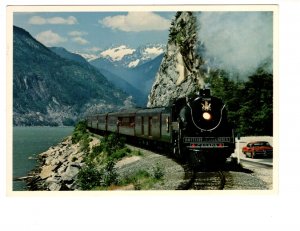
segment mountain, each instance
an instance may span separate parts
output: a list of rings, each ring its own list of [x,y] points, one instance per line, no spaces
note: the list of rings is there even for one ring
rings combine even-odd
[[[125,80],[109,71],[107,70],[112,68],[113,67],[109,68],[105,68],[107,69],[99,68],[98,69],[104,76],[108,81],[114,84],[117,88],[121,89],[131,96],[132,96],[132,99],[137,106],[141,106],[141,107],[145,106],[147,102],[148,94],[146,94],[142,91],[139,90]],[[88,68],[90,65],[81,55],[73,53],[68,51],[64,48],[60,47],[50,47],[50,49],[63,58],[78,62],[87,65]],[[103,61],[108,63],[106,64],[111,66],[111,62],[106,59],[102,60]],[[128,70],[122,70],[122,75]],[[151,81],[151,86],[153,82],[154,81]],[[151,72],[151,68],[150,68],[149,72]],[[129,75],[132,77],[132,74]],[[103,64],[102,62],[102,66],[104,66]]]
[[[91,113],[102,112],[117,109],[131,104],[129,96],[122,91],[118,89],[103,76],[98,70],[91,66],[80,62],[63,58],[33,38],[28,32],[21,28],[14,26],[13,29],[13,125],[69,125]],[[59,49],[59,52],[65,53],[65,51]]]
[[[146,106],[147,102],[147,98],[149,94],[157,72],[163,57],[165,48],[164,45],[148,45],[140,47],[136,49],[132,49],[124,45],[112,48],[106,50],[101,53],[102,57],[90,61],[90,65],[91,64],[98,69],[107,76],[109,80],[126,92],[134,96],[137,93],[132,91],[128,88],[124,87],[123,81],[124,81],[131,85],[134,89],[138,89],[142,94],[139,98],[133,97],[138,101],[139,106]],[[120,82],[116,80],[116,78],[123,79]],[[112,76],[106,73],[112,74]]]
[[[133,97],[133,99],[132,99],[137,106],[144,107],[146,106],[147,100],[148,95],[143,92],[143,91],[136,88],[125,80],[114,74],[105,69],[99,69],[102,74],[112,83],[117,87]]]
[[[89,62],[94,63],[111,64],[111,66],[119,68],[133,68],[152,60],[156,57],[165,52],[165,45],[161,44],[148,44],[146,45],[140,46],[137,48],[131,48],[126,45],[113,46],[101,52],[99,56],[93,59],[89,59]],[[89,57],[84,55],[84,56]]]
[[[148,107],[166,106],[175,98],[185,97],[193,93],[204,86],[204,77],[206,76],[208,67],[205,61],[200,55],[204,48],[202,43],[198,40],[197,25],[197,20],[192,12],[177,12],[175,17],[171,24],[167,49],[157,74],[149,96]]]
[[[154,78],[158,71],[161,64],[162,60],[164,56],[164,53],[159,55],[153,59],[132,69],[133,72],[138,73],[138,75],[144,76],[145,82],[150,81],[152,82],[151,85],[152,86],[154,79]]]
[[[139,87],[139,89],[143,89],[144,94],[148,96],[149,95],[157,73],[161,64],[164,54],[162,54],[151,60],[145,63],[134,68],[129,69],[127,72],[125,72],[124,76],[128,82],[134,86]]]
[[[49,49],[55,53],[63,58],[70,60],[72,60],[82,64],[88,64],[88,63],[85,58],[84,59],[81,55],[73,53],[72,53],[66,50],[65,48],[61,47],[49,47]]]

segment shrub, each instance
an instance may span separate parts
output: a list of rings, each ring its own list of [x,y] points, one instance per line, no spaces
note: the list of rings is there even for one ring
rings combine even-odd
[[[115,170],[114,165],[115,167],[115,163],[113,161],[109,161],[104,168],[103,170],[102,168],[102,179],[101,186],[103,186],[107,187],[111,185],[119,183],[118,182],[118,175]]]
[[[164,172],[161,166],[157,163],[153,169],[153,177],[158,180],[162,179],[164,175]]]
[[[86,157],[87,159],[92,160],[96,158],[101,155],[101,154],[103,150],[103,149],[102,145],[96,145],[98,146],[94,146],[92,149],[91,153],[87,156]]]
[[[114,165],[115,167],[115,163],[113,161],[109,161],[103,168],[99,169],[93,164],[90,163],[80,170],[77,177],[77,183],[79,187],[83,190],[90,190],[97,187],[107,187],[118,183],[118,175],[115,170]]]
[[[121,149],[125,147],[125,138],[118,135],[118,134],[113,133],[108,136],[105,136],[101,141],[101,145],[103,146],[103,150],[107,152],[108,156],[109,156],[116,151],[116,150]]]
[[[82,135],[80,141],[80,150],[86,153],[88,153],[90,148],[89,149],[89,144],[91,140],[89,137],[89,135],[90,134],[86,133]]]
[[[122,149],[118,149],[110,155],[109,159],[112,160],[117,160],[121,159],[126,156],[130,154],[131,152],[131,150],[127,147],[123,147]]]
[[[101,184],[102,174],[99,170],[98,171],[94,165],[87,165],[79,171],[77,178],[77,183],[82,190],[90,190],[95,187]]]
[[[74,144],[79,142],[86,133],[87,135],[87,125],[86,121],[81,121],[75,126],[72,136],[72,143]]]

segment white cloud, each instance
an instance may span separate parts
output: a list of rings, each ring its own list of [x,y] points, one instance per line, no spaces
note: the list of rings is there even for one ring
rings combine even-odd
[[[56,17],[48,18],[44,18],[40,16],[34,16],[30,18],[28,22],[30,24],[38,25],[51,24],[56,24],[69,25],[73,25],[78,23],[76,18],[73,16],[69,16],[68,18]]]
[[[76,42],[77,44],[84,45],[89,43],[87,40],[81,37],[75,37],[71,39],[73,40],[72,41]]]
[[[97,21],[104,26],[110,28],[128,32],[132,31],[135,32],[145,31],[160,30],[167,30],[170,26],[170,21],[154,13],[150,12],[130,12],[126,15],[119,15],[105,18],[102,20]]]
[[[36,39],[42,43],[47,46],[50,46],[65,42],[67,41],[67,39],[63,37],[62,38],[59,34],[52,32],[54,31],[49,30],[40,33],[36,35]]]
[[[46,19],[43,18],[39,16],[34,16],[30,18],[28,22],[29,24],[42,25],[47,23]]]
[[[70,36],[74,37],[78,37],[83,36],[89,34],[87,32],[79,31],[71,31],[67,34]]]

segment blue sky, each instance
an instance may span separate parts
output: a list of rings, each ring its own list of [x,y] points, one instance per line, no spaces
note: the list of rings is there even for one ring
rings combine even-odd
[[[86,12],[29,12],[23,13],[19,12],[15,12],[13,16],[13,24],[26,30],[35,38],[47,46],[59,46],[64,47],[70,51],[86,53],[105,49],[113,45],[126,44],[133,48],[149,43],[160,43],[167,44],[168,32],[171,20],[174,16],[176,12]]]
[[[77,12],[15,12],[13,16],[13,24],[25,29],[34,37],[48,47],[54,46],[63,47],[72,52],[78,53],[87,58],[94,58],[103,51],[113,46],[126,45],[132,48],[151,43],[167,44],[170,24],[176,13],[175,11],[130,11],[132,12],[121,11]],[[252,11],[247,12],[241,11],[208,11],[199,13],[195,12],[199,25],[198,34],[199,39],[204,43],[206,50],[204,58],[217,60],[217,65],[226,70],[234,71],[246,76],[273,55],[273,15],[272,11]]]

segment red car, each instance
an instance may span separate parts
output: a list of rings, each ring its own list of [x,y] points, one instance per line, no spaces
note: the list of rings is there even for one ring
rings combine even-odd
[[[245,157],[249,157],[253,158],[258,155],[262,155],[270,157],[274,156],[273,155],[273,148],[268,142],[264,141],[256,141],[254,142],[249,142],[246,146],[242,148],[242,152],[247,156]]]

